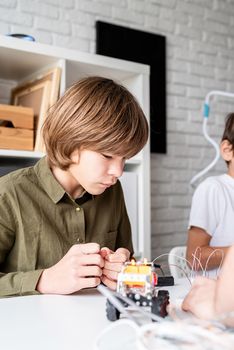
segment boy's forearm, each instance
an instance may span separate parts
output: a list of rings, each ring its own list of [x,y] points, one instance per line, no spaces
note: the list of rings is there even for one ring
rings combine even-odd
[[[36,290],[36,286],[43,270],[34,270],[36,271],[20,272],[13,272],[5,274],[1,273],[0,274],[0,297],[25,295],[34,294],[38,294],[40,293]]]
[[[198,250],[197,248],[197,252],[195,255],[195,250],[191,250],[187,252],[187,258],[195,270],[200,270],[205,268],[210,270],[211,269],[218,268],[220,265],[227,252],[229,247],[218,247],[204,246],[200,246]]]

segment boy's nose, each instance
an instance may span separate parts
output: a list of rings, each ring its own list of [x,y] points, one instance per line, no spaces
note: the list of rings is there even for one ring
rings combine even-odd
[[[116,178],[122,177],[121,176],[123,172],[124,166],[123,162],[119,163],[112,164],[110,168],[108,173]]]

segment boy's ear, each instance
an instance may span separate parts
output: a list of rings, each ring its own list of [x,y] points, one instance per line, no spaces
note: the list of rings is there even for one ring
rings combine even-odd
[[[223,140],[221,143],[220,147],[220,151],[223,158],[226,162],[228,162],[232,160],[233,156],[233,148],[229,141],[227,140]]]
[[[73,151],[71,155],[70,154],[70,158],[74,164],[78,164],[79,163],[80,155],[80,150],[76,149],[78,150]]]

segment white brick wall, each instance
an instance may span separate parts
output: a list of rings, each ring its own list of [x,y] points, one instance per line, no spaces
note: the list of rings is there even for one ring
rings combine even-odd
[[[91,52],[95,51],[95,20],[102,20],[167,36],[167,113],[168,135],[168,151],[167,155],[152,154],[151,158],[152,212],[152,257],[169,251],[172,246],[185,243],[190,203],[193,190],[189,186],[189,180],[198,171],[209,163],[215,154],[201,135],[202,111],[202,105],[205,95],[212,89],[234,91],[234,0],[70,0],[0,0],[0,33],[17,32],[31,34],[40,42]],[[210,119],[210,129],[211,133],[218,141],[222,132],[225,115],[234,109],[234,101],[217,98],[212,103],[212,111]],[[221,160],[212,174],[227,170],[225,165]],[[0,97],[3,102],[6,98],[6,93],[1,88],[4,82],[0,81]],[[11,86],[9,82],[7,89]]]

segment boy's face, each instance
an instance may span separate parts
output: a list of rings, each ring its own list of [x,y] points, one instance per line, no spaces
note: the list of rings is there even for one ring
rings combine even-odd
[[[232,145],[226,140],[225,140],[221,142],[220,149],[221,154],[223,158],[227,163],[228,161],[228,174],[233,177],[234,177],[234,153]]]
[[[72,153],[71,158],[74,163],[69,167],[68,171],[74,183],[77,183],[77,185],[82,187],[91,194],[96,195],[103,193],[106,189],[116,183],[117,179],[122,175],[125,162],[125,158],[111,154],[107,153],[100,153],[85,149],[81,149],[83,150],[76,151]]]

